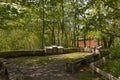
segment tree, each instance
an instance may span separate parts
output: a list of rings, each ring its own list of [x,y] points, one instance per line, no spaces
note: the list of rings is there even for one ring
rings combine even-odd
[[[104,45],[105,48],[109,48],[114,41],[114,37],[118,37],[119,35],[119,29],[120,31],[118,23],[116,23],[116,19],[117,19],[118,22],[118,19],[116,18],[114,17],[118,16],[117,17],[119,16],[114,14],[115,13],[117,12],[117,15],[119,12],[117,8],[116,10],[114,6],[114,9],[109,6],[113,6],[114,2],[114,1],[109,0],[106,2],[103,0],[96,1],[92,0],[88,1],[88,2],[85,8],[83,8],[84,12],[84,14],[87,16],[81,16],[88,22],[85,22],[89,24],[90,27],[90,25],[94,26],[94,29],[99,31],[104,35],[101,35]],[[115,24],[118,24],[118,26],[115,27],[114,28]],[[117,4],[119,1],[117,0]],[[110,2],[109,4],[108,6],[108,2]],[[85,14],[86,12],[87,10],[87,14]],[[110,13],[114,13],[112,14]],[[106,36],[107,35],[109,36]]]

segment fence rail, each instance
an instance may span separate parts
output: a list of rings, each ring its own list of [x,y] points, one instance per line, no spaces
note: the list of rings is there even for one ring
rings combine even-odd
[[[97,61],[90,64],[90,68],[92,69],[92,72],[101,76],[106,80],[106,79],[109,80],[120,80],[119,78],[117,78],[110,74],[104,71],[97,67],[96,66],[97,64],[102,65],[100,64],[105,64],[107,59],[111,58],[110,57],[110,55],[109,55],[105,57],[104,57],[101,59]]]
[[[76,52],[82,52],[82,49],[80,48],[62,48],[64,49],[54,48],[56,49],[52,48],[54,49],[49,49],[43,50],[45,49],[41,50],[22,50],[14,51],[10,51],[0,52],[0,58],[14,58],[19,57],[32,56],[42,56],[51,55],[62,54]]]
[[[107,56],[109,53],[106,51],[101,51],[101,53],[99,54],[94,54],[87,56],[84,58],[71,61],[66,63],[66,71],[70,73],[74,73],[78,71],[79,71],[79,69],[87,65],[89,65],[89,64],[98,60],[105,56]]]

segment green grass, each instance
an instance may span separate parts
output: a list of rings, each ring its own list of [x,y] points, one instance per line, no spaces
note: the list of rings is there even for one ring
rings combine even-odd
[[[14,63],[18,65],[28,65],[39,64],[37,65],[41,64],[48,63],[52,61],[58,61],[63,62],[75,59],[80,58],[82,58],[86,56],[88,54],[80,53],[72,53],[68,54],[56,55],[49,56],[39,57],[29,57],[17,58],[10,61],[12,63]]]

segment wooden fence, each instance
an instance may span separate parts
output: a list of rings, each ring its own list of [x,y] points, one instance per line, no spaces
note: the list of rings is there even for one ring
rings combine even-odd
[[[93,73],[98,75],[102,77],[101,78],[105,79],[106,80],[120,80],[119,78],[117,78],[110,74],[104,71],[97,67],[95,66],[99,64],[100,65],[105,64],[107,60],[112,56],[109,55],[107,56],[106,56],[99,60],[90,64],[90,68],[91,68]]]
[[[80,48],[62,48],[64,49],[54,48],[56,49],[52,48],[54,49],[50,49],[44,50],[46,49],[40,50],[26,50],[12,51],[0,52],[0,58],[14,58],[19,57],[32,56],[42,56],[51,55],[62,54],[76,52],[82,52],[82,49]]]
[[[83,67],[90,64],[92,62],[94,62],[109,54],[108,51],[104,50],[100,51],[100,54],[94,54],[87,56],[84,58],[76,59],[72,61],[66,63],[66,71],[70,73],[74,73],[78,71]]]

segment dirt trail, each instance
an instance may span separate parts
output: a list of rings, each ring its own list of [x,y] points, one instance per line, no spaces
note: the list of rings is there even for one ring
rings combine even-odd
[[[9,66],[8,69],[9,72],[12,79],[15,80],[17,80],[14,78],[18,78],[18,80],[73,80],[73,77],[72,79],[71,74],[66,73],[65,70],[65,62],[53,61],[52,62],[38,66],[30,65],[32,66],[19,66],[11,64],[7,65]]]
[[[41,65],[37,64],[27,65],[22,64],[24,65],[17,65],[20,63],[19,60],[23,59],[24,62],[24,58],[16,58],[14,59],[9,59],[8,62],[7,66],[8,70],[9,74],[10,73],[9,77],[10,75],[11,80],[76,80],[73,78],[73,74],[71,74],[67,73],[65,69],[65,65],[66,61],[63,61],[55,60],[48,62],[43,63],[45,64],[39,64]],[[66,54],[49,56],[49,58],[53,57],[60,58],[67,57],[72,58],[74,54],[75,55],[79,55],[79,53],[74,53],[73,52],[72,57],[67,56],[70,54]],[[35,59],[40,57],[33,57]],[[87,55],[89,55],[88,53]]]

